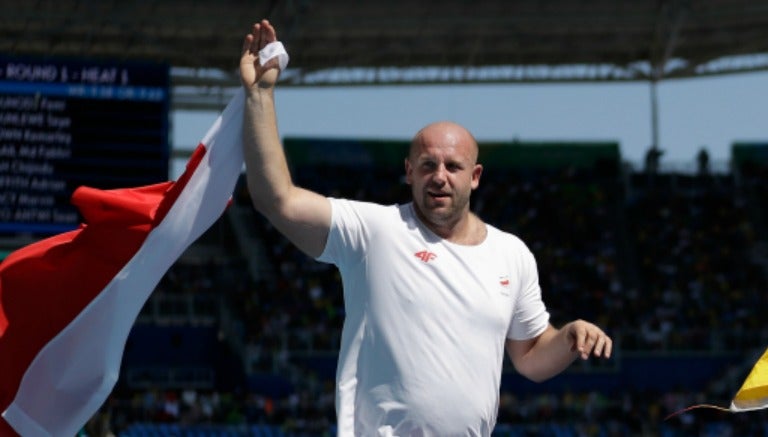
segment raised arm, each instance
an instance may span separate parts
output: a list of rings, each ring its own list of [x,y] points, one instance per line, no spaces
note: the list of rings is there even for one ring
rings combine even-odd
[[[274,102],[274,89],[279,73],[279,68],[276,58],[261,67],[258,57],[259,51],[269,43],[277,40],[275,29],[266,19],[253,25],[252,32],[245,36],[240,64],[241,80],[246,93],[243,131],[244,153],[248,189],[255,208],[267,217],[270,222],[302,251],[313,258],[319,256],[324,249],[330,226],[331,214],[330,203],[326,197],[294,185],[289,170],[278,132]]]
[[[543,333],[534,339],[521,341],[508,339],[506,344],[508,353],[517,371],[531,380],[538,382],[551,378],[566,369],[576,358],[587,359],[591,356],[598,357],[610,358],[612,350],[612,340],[599,328],[591,323],[580,320],[576,320],[565,325],[561,328],[557,329],[550,325]]]

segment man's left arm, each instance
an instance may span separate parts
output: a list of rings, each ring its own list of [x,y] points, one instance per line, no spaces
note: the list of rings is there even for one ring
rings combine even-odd
[[[598,327],[591,323],[581,320],[576,320],[565,325],[559,329],[549,325],[542,334],[532,339],[524,340],[517,340],[507,339],[506,344],[507,351],[517,371],[533,381],[540,382],[555,376],[564,370],[575,360],[579,357],[585,361],[592,356],[597,357],[610,358],[612,350],[612,340]]]

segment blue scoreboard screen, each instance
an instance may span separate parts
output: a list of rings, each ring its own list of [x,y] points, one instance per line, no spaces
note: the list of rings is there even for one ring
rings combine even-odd
[[[33,60],[0,57],[0,234],[52,234],[76,228],[81,220],[76,209],[69,203],[72,191],[82,185],[103,189],[143,186],[168,180],[169,156],[169,70],[167,66],[152,64],[127,64],[66,60]]]

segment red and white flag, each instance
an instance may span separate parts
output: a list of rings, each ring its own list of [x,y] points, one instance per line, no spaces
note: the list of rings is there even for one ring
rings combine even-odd
[[[86,221],[79,229],[52,237],[22,248],[9,255],[0,265],[0,431],[0,436],[74,436],[107,399],[117,380],[121,361],[129,332],[140,310],[165,273],[184,251],[220,217],[231,197],[243,164],[241,143],[244,94],[242,89],[227,106],[193,154],[184,173],[177,181],[142,187],[102,191],[82,186],[73,193],[72,200]]]

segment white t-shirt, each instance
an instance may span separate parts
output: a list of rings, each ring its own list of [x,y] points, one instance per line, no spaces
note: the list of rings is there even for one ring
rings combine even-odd
[[[505,351],[505,339],[529,339],[542,333],[548,325],[549,315],[542,300],[534,256],[520,239],[488,225],[487,239],[475,246],[458,245],[439,238],[419,221],[411,204],[388,206],[331,198],[332,224],[325,250],[317,260],[338,265],[343,283],[346,315],[342,336],[337,375],[336,404],[339,436],[489,436],[496,422],[501,372]]]

